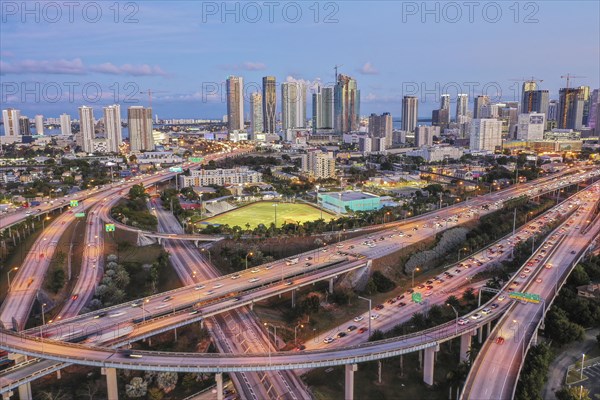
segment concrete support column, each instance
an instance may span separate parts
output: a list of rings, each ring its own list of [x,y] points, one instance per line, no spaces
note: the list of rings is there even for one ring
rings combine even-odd
[[[483,326],[479,326],[481,327],[477,328],[478,336],[478,343],[481,344],[483,339],[482,337],[483,335]]]
[[[491,330],[491,321],[486,324],[486,337],[488,337],[489,338]]]
[[[332,294],[333,292],[334,284],[334,280],[332,277],[329,281],[329,293]]]
[[[12,391],[8,391],[2,394],[2,400],[9,400],[10,398],[14,393]]]
[[[102,368],[102,374],[106,376],[107,386],[107,396],[108,400],[118,400],[118,388],[117,383],[116,368]]]
[[[533,342],[531,342],[533,346],[537,345],[538,335],[538,331],[537,328],[534,332],[531,340]]]
[[[254,302],[250,303],[249,307],[252,312],[253,310],[254,303],[252,303]]]
[[[292,308],[295,308],[295,290],[292,290],[291,296],[292,304]]]
[[[424,349],[424,362],[423,371],[424,381],[428,386],[432,386],[434,383],[434,364],[435,352],[439,350],[438,346],[432,347]]]
[[[22,400],[32,400],[32,396],[31,385],[30,383],[26,383],[24,384],[23,384],[18,387],[19,399]]]
[[[468,351],[470,350],[471,346],[471,342],[472,336],[471,332],[467,332],[467,333],[462,334],[460,338],[460,343],[459,362],[467,361],[468,359]]]
[[[345,367],[345,389],[344,400],[354,400],[354,374],[357,370],[357,364],[346,364]]]
[[[224,399],[223,390],[223,374],[221,373],[216,373],[215,375],[217,395],[217,400],[222,400]]]

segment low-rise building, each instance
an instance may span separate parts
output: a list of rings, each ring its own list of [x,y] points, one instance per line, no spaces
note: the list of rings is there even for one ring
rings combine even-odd
[[[322,207],[326,208],[337,213],[344,214],[349,211],[353,212],[360,211],[372,211],[380,209],[382,206],[380,197],[369,193],[357,191],[348,191],[344,192],[333,192],[319,193],[317,199],[318,204]]]
[[[196,170],[190,171],[190,176],[180,175],[180,181],[181,187],[193,187],[215,185],[220,186],[253,183],[259,183],[262,179],[262,174],[245,167],[238,167],[240,168],[227,169],[205,170]]]
[[[445,158],[450,159],[459,159],[463,156],[464,152],[462,148],[451,146],[425,146],[405,153],[408,156],[421,157],[428,162],[432,162],[443,161]]]

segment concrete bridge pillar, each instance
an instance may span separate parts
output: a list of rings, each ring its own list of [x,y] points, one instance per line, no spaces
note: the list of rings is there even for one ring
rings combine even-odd
[[[30,383],[26,383],[18,387],[19,399],[22,400],[32,400],[32,396],[31,385]]]
[[[217,389],[216,387],[217,393],[217,400],[222,400],[224,399],[223,390],[223,374],[221,373],[216,373],[215,376],[216,383]]]
[[[102,368],[102,374],[106,376],[107,384],[107,396],[108,400],[118,400],[118,388],[117,383],[116,368]]]
[[[345,364],[345,385],[344,400],[354,400],[354,374],[357,370],[357,364]]]
[[[9,400],[10,398],[14,393],[11,391],[7,391],[2,394],[2,400]]]
[[[333,292],[334,284],[334,280],[332,277],[329,281],[329,293],[332,294]]]
[[[491,330],[491,321],[486,324],[486,337],[488,337],[489,338]]]
[[[471,332],[467,332],[463,334],[462,334],[460,338],[460,343],[459,362],[467,361],[469,357],[468,351],[469,351],[471,347],[472,334]]]
[[[538,335],[538,330],[536,329],[533,334],[532,337],[531,341],[532,345],[533,346],[537,345]]]
[[[196,248],[197,248],[201,247],[199,246],[200,242],[199,240],[194,240],[194,244]]]
[[[478,343],[481,344],[483,339],[483,326],[479,326],[479,328],[477,328],[478,336]]]
[[[432,386],[434,383],[434,372],[435,354],[439,349],[439,345],[427,348],[424,351],[424,365],[423,367],[424,381],[428,386]]]
[[[295,308],[295,290],[292,290],[291,296],[292,304],[292,308]]]

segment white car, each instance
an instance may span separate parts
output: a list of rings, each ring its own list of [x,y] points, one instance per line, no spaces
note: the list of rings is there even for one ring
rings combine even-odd
[[[469,321],[466,319],[460,318],[457,323],[459,324],[457,325],[464,325],[468,324]]]
[[[257,282],[261,279],[256,277],[254,278],[252,278],[248,280],[248,282],[253,283]]]
[[[378,319],[379,318],[379,314],[374,313],[374,314],[371,315],[371,319],[374,320]]]
[[[353,321],[355,322],[359,322],[363,320],[365,318],[362,316],[358,316],[354,318]]]
[[[251,271],[251,273],[257,273],[261,270],[258,268],[253,268]]]
[[[333,342],[335,339],[331,337],[327,337],[322,341],[326,344],[329,344]]]
[[[471,314],[471,319],[476,320],[480,319],[481,317],[481,315],[477,313],[472,315]]]
[[[213,288],[216,289],[220,288],[224,286],[222,283],[218,283],[214,285]]]
[[[486,309],[485,307],[482,311],[482,313],[487,315],[488,314],[492,312],[492,309],[488,307]]]

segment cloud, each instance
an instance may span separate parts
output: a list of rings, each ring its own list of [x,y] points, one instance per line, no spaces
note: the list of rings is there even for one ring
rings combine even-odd
[[[371,62],[366,62],[362,67],[358,69],[358,72],[364,75],[378,75],[379,73],[379,71],[373,66]]]
[[[6,57],[4,58],[13,57],[14,55],[14,53],[10,51],[0,51],[0,57]]]
[[[167,76],[166,72],[158,66],[150,66],[146,64],[139,65],[125,64],[119,67],[111,63],[103,63],[103,64],[92,66],[90,67],[90,71],[98,73],[118,75],[147,76]]]
[[[22,74],[33,73],[81,75],[86,73],[84,64],[81,59],[77,58],[70,60],[63,59],[59,60],[25,60],[12,63],[4,62],[0,61],[0,70],[2,74]]]
[[[259,62],[253,62],[247,61],[240,64],[222,65],[221,64],[220,69],[226,70],[237,71],[259,71],[266,70],[267,68],[266,64]]]

